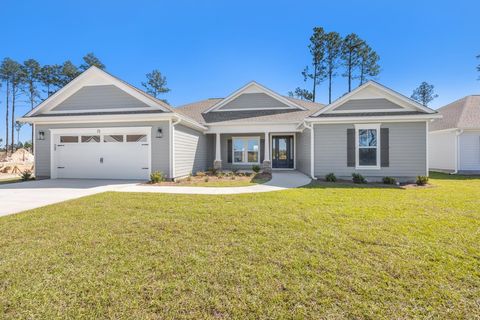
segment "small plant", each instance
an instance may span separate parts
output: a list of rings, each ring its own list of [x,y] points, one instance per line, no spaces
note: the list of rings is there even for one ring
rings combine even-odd
[[[334,173],[330,173],[325,176],[325,180],[328,182],[336,182],[337,180],[337,179]]]
[[[261,169],[259,165],[254,165],[253,164],[252,169],[255,173],[259,173]]]
[[[218,171],[218,169],[214,168],[212,168],[208,171],[210,171],[212,175],[216,175]]]
[[[196,176],[201,177],[203,177],[207,175],[206,172],[201,171],[197,171],[199,172],[196,172]]]
[[[392,184],[390,185],[396,184],[396,179],[394,177],[386,176],[382,178],[382,180],[384,184]]]
[[[207,175],[206,177],[205,175],[204,182],[208,182],[209,181],[209,177]]]
[[[186,179],[187,181],[191,181],[192,180],[192,176],[190,173],[189,175]]]
[[[235,180],[236,179],[235,175],[231,175],[230,179],[231,177],[231,180]]]
[[[150,182],[153,183],[157,183],[161,182],[165,180],[165,177],[163,173],[164,172],[156,171],[152,173],[151,172],[150,178]]]
[[[27,169],[22,172],[21,173],[21,180],[24,181],[28,181],[32,179],[32,171]]]
[[[352,173],[352,181],[357,184],[363,184],[368,182],[366,180],[361,174],[357,173]]]
[[[429,179],[429,177],[427,176],[417,176],[416,183],[417,185],[422,186],[426,185],[428,183]]]
[[[234,168],[231,170],[234,175],[238,175],[237,174],[239,170],[238,168]]]

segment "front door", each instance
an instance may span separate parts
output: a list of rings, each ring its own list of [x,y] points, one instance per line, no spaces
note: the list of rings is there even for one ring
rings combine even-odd
[[[272,168],[294,168],[294,153],[293,136],[272,136]]]

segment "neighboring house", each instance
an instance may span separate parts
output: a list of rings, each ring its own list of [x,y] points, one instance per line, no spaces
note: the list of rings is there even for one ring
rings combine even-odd
[[[430,166],[432,170],[443,171],[455,173],[480,173],[480,95],[470,95],[438,109],[443,118],[435,121],[430,125],[429,146],[429,152]]]
[[[71,178],[147,179],[152,171],[163,171],[168,178],[177,178],[210,168],[225,169],[251,169],[253,165],[260,165],[266,170],[298,170],[312,177],[323,177],[331,171],[341,178],[351,178],[351,173],[359,172],[371,180],[378,180],[385,176],[392,176],[402,180],[412,180],[415,176],[428,174],[427,145],[428,122],[439,116],[435,112],[375,82],[368,82],[328,106],[282,96],[255,82],[249,83],[224,99],[209,99],[177,108],[173,108],[99,69],[92,67],[24,116],[21,120],[33,124],[35,133],[35,172],[38,177]]]

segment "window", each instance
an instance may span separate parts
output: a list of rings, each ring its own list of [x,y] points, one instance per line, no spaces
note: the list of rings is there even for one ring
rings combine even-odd
[[[260,163],[260,141],[259,137],[246,137],[244,138],[233,138],[233,146],[232,150],[233,154],[233,163],[240,163],[247,164]]]
[[[81,142],[84,143],[99,143],[100,141],[100,136],[96,135],[92,136],[81,136]]]
[[[79,139],[78,140],[78,136],[60,136],[60,143],[78,143]]]
[[[380,125],[373,125],[356,125],[356,145],[357,149],[356,154],[356,167],[362,169],[380,169],[380,152],[379,147],[380,143],[379,138],[380,129]]]
[[[127,135],[126,138],[126,142],[147,142],[147,136],[145,135]]]
[[[122,135],[104,135],[104,142],[123,142],[124,140],[124,136]]]

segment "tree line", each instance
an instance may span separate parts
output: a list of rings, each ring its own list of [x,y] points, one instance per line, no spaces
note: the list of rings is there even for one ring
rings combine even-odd
[[[348,86],[348,93],[352,90],[353,80],[358,80],[358,85],[364,84],[367,80],[375,77],[380,73],[379,56],[366,41],[360,38],[357,34],[353,33],[343,37],[337,32],[327,32],[321,27],[315,27],[309,41],[308,49],[311,56],[311,62],[304,69],[301,73],[305,82],[310,82],[311,90],[298,87],[293,91],[289,92],[290,96],[315,102],[317,95],[317,87],[324,81],[328,81],[328,90],[329,104],[332,100],[332,90],[334,78],[338,76],[338,69],[343,68],[341,76],[347,78]]]
[[[5,112],[5,150],[13,152],[15,148],[15,137],[14,132],[17,131],[17,140],[19,144],[19,134],[23,124],[15,121],[16,111],[19,101],[28,103],[31,109],[67,84],[88,68],[95,66],[103,70],[107,67],[102,62],[102,61],[92,53],[87,53],[82,59],[83,62],[78,66],[69,60],[66,61],[61,64],[51,64],[41,65],[36,59],[28,59],[21,63],[10,58],[4,58],[0,65],[0,86],[5,88],[4,104],[0,102],[0,107],[4,106]],[[147,81],[142,84],[145,88],[147,92],[157,98],[160,95],[171,91],[166,86],[167,82],[166,77],[162,75],[160,71],[156,69],[151,72],[146,74]],[[0,139],[0,147],[2,144],[2,139]],[[32,131],[32,142],[33,140],[33,129]],[[26,147],[31,144],[25,144]]]

